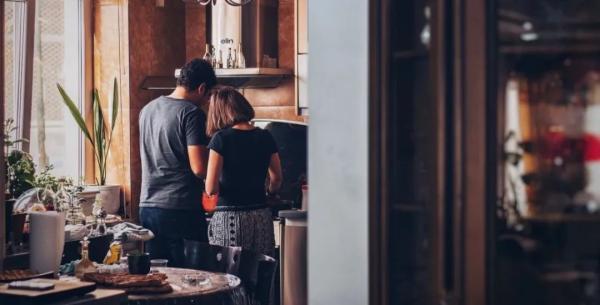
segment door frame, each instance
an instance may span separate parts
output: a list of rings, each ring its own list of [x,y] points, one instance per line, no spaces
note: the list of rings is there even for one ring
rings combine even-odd
[[[436,109],[432,110],[436,119],[434,128],[437,132],[436,145],[437,157],[435,161],[436,175],[434,187],[437,191],[435,214],[436,224],[434,240],[434,272],[432,285],[434,293],[430,300],[431,304],[442,302],[469,305],[491,304],[493,292],[493,268],[495,207],[497,199],[496,161],[498,156],[496,99],[494,69],[495,20],[494,15],[495,1],[465,0],[433,0],[439,10],[433,14],[432,59]],[[387,110],[390,48],[387,33],[391,18],[383,13],[389,11],[389,0],[371,1],[370,12],[370,73],[369,144],[374,148],[369,159],[370,176],[369,255],[370,304],[388,304],[387,255],[388,198],[386,185],[389,181],[384,171],[388,158],[385,140],[388,136],[385,114]],[[443,244],[447,233],[451,239],[450,244]]]
[[[389,158],[387,140],[389,136],[387,128],[389,119],[385,114],[389,111],[389,94],[390,68],[392,55],[389,37],[389,29],[392,19],[386,12],[390,12],[390,3],[395,0],[372,1],[370,6],[369,43],[369,94],[370,98],[369,113],[369,145],[372,149],[369,160],[369,304],[389,305],[388,231],[390,210],[389,185],[389,178],[386,171]],[[431,73],[434,83],[432,118],[431,128],[435,135],[432,145],[435,156],[429,164],[433,174],[429,182],[435,191],[431,209],[434,226],[431,244],[433,254],[429,263],[432,271],[430,284],[431,292],[427,301],[431,304],[437,304],[442,300],[450,298],[444,282],[445,258],[444,252],[445,216],[446,184],[449,180],[446,172],[447,163],[445,151],[447,118],[446,113],[448,89],[452,86],[447,77],[450,57],[448,51],[447,24],[450,20],[448,12],[449,0],[433,0],[433,6],[431,22],[432,33],[431,44]]]

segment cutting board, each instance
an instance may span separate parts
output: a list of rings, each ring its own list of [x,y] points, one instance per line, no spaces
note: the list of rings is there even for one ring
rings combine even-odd
[[[53,289],[44,291],[38,291],[15,289],[9,289],[7,284],[0,285],[0,304],[25,305],[43,304],[86,294],[95,290],[96,288],[96,284],[87,282],[79,282],[44,279],[44,282],[52,283],[56,286]]]

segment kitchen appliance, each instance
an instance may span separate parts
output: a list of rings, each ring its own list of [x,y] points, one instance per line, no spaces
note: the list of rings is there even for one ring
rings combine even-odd
[[[302,186],[306,184],[307,170],[307,125],[302,123],[286,121],[282,121],[263,119],[256,119],[253,125],[270,131],[277,144],[282,166],[283,180],[282,185],[278,194],[281,202],[288,202],[291,204],[286,208],[300,208],[302,203]]]

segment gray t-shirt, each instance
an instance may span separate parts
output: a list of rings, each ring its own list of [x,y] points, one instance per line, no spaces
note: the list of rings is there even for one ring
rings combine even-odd
[[[209,139],[205,134],[206,115],[198,106],[190,101],[161,96],[147,104],[142,110],[139,117],[140,139],[140,152],[142,164],[142,178],[140,202],[140,207],[156,207],[168,209],[187,210],[202,210],[201,199],[204,188],[203,182],[194,175],[189,164],[187,145],[208,145]]]

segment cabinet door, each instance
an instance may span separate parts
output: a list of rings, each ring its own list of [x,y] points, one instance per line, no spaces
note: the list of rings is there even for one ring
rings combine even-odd
[[[437,82],[435,74],[439,66],[435,56],[443,50],[434,40],[439,34],[434,31],[434,20],[439,12],[433,1],[420,0],[404,1],[383,1],[381,7],[384,22],[381,29],[384,44],[382,68],[383,74],[381,117],[383,135],[381,140],[382,154],[381,182],[382,224],[382,268],[383,302],[394,305],[409,304],[435,304],[439,295],[439,225],[438,219],[439,201],[443,194],[439,192],[441,186],[440,179],[442,163],[439,158],[443,151],[438,117],[442,110],[439,105]]]

